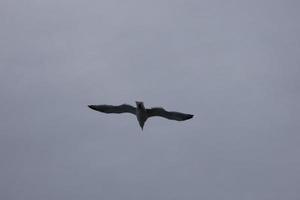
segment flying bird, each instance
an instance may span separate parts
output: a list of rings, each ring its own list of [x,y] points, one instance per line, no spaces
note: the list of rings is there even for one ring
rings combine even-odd
[[[166,118],[171,120],[182,121],[190,119],[194,116],[192,115],[178,112],[170,111],[166,111],[164,108],[160,107],[155,107],[148,109],[144,108],[144,103],[139,101],[136,101],[136,107],[127,104],[117,105],[119,106],[107,105],[88,105],[88,107],[94,110],[105,113],[118,113],[116,114],[125,113],[130,113],[136,115],[137,119],[142,130],[146,121],[149,117],[154,117],[156,116]]]

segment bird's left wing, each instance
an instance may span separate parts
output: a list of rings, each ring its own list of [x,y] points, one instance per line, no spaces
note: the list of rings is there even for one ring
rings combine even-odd
[[[165,109],[158,107],[154,107],[156,108],[146,109],[149,118],[150,117],[157,116],[166,118],[172,120],[183,121],[189,119],[190,119],[194,116],[190,114],[181,113],[179,112],[174,112],[166,111]]]
[[[130,113],[135,115],[136,113],[136,108],[130,105],[126,104],[123,104],[118,106],[108,105],[89,105],[88,107],[94,110],[105,113],[118,113],[116,114],[123,113]]]

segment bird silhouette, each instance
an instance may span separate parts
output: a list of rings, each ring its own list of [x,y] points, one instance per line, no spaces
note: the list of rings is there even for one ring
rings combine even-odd
[[[123,113],[130,113],[136,115],[137,119],[142,130],[146,121],[149,117],[154,117],[156,116],[165,118],[171,120],[182,121],[190,119],[195,115],[188,114],[172,111],[166,111],[164,108],[160,107],[155,107],[148,109],[144,108],[144,103],[140,101],[136,101],[136,107],[127,104],[117,105],[119,106],[107,105],[88,105],[88,107],[94,110],[101,112],[111,114],[109,113],[114,113],[118,114]]]

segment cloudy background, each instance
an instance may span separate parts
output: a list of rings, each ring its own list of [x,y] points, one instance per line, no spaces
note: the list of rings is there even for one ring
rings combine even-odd
[[[221,0],[96,0],[51,0],[46,1],[32,0],[0,0],[0,200],[58,200],[101,199],[148,200],[159,199],[170,200],[193,199],[220,200],[296,200],[300,199],[300,105],[300,27],[299,0],[249,0],[245,1]],[[176,110],[194,114],[195,118],[185,122],[176,122],[157,118],[149,119],[142,133],[135,118],[131,114],[107,115],[87,109],[87,104],[116,104],[127,103],[134,104],[134,100],[143,100],[146,106],[162,106],[169,110]]]

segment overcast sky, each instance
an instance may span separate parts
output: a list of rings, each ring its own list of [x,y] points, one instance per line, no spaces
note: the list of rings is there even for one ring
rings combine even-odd
[[[127,200],[153,199],[172,200],[300,200],[300,195],[300,77],[300,2],[295,0],[150,0],[47,0],[43,1],[35,0],[20,1],[16,0],[0,0],[0,200],[80,200],[84,199]],[[95,112],[87,108],[87,104],[133,104],[137,100],[144,101],[146,107],[161,106],[167,109],[194,114],[194,119],[183,122],[170,121],[160,118],[148,119],[142,133],[135,117],[129,114],[109,115]]]

